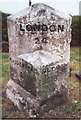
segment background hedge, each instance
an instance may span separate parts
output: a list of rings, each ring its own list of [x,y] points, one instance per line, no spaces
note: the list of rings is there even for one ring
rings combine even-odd
[[[8,42],[8,37],[7,24],[7,17],[11,14],[2,13],[2,43],[4,43]]]
[[[80,46],[81,44],[81,16],[72,16],[72,26],[71,24],[72,30],[72,38],[71,45],[74,46]]]

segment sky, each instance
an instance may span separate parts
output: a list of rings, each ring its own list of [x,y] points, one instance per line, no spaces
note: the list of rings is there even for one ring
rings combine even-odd
[[[63,12],[67,14],[75,15],[79,15],[79,2],[81,1],[77,0],[31,0],[32,2],[32,4],[39,3],[44,3],[54,8]],[[29,1],[30,0],[0,0],[0,11],[7,13],[15,14],[24,9],[28,7]]]

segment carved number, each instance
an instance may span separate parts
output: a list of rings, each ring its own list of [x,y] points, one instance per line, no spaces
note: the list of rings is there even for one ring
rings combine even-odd
[[[36,44],[40,44],[40,42],[39,38],[35,38],[35,42]],[[44,43],[48,43],[47,38],[43,38],[41,42]]]
[[[43,38],[42,42],[44,43],[48,43],[47,40],[47,38]]]
[[[35,38],[36,41],[35,42],[36,44],[40,44],[39,38]]]

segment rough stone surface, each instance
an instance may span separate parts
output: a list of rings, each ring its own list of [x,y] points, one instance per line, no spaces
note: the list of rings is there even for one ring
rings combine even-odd
[[[7,96],[20,110],[24,110],[29,112],[30,117],[35,117],[40,113],[50,109],[51,108],[57,105],[61,104],[67,99],[68,95],[68,84],[69,70],[70,52],[71,32],[71,20],[70,16],[64,14],[44,4],[38,3],[40,4],[35,4],[27,8],[19,13],[15,15],[11,15],[8,19],[8,26],[9,46],[10,59],[11,79],[8,83],[7,86]]]

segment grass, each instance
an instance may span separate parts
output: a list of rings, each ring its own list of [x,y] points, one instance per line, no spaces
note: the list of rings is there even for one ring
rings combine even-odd
[[[81,103],[80,99],[81,100],[80,98],[81,94],[80,96],[81,85],[80,81],[76,78],[75,73],[77,73],[79,70],[79,66],[81,62],[81,52],[79,50],[81,49],[78,47],[71,47],[71,51],[70,64],[71,68],[72,66],[72,70],[71,77],[69,79],[69,95],[68,100],[66,104],[66,106],[64,109],[62,106],[62,109],[60,107],[60,111],[61,111],[68,116],[68,113],[73,114],[77,115],[75,116],[77,117],[79,116],[78,112],[81,112]],[[10,76],[9,71],[10,73],[9,64],[9,54],[7,53],[2,53],[2,72],[3,82],[2,80],[3,84],[3,87],[5,90],[6,86],[6,85],[9,79],[10,79]],[[12,116],[12,117],[16,115],[17,116],[21,115],[20,114],[20,111],[19,114],[16,110],[14,113],[14,109],[13,112],[8,116]],[[4,104],[3,106],[4,108],[8,108],[8,105],[11,104],[7,102],[9,102],[8,100],[4,100]],[[51,116],[51,114],[47,114],[51,117],[53,117],[54,115]],[[23,112],[22,114],[23,114],[22,116],[24,117],[25,116]],[[58,115],[59,113],[57,109]],[[6,111],[7,112],[3,114],[5,114],[8,112]],[[74,102],[77,101],[77,103]],[[63,111],[61,110],[63,109]]]
[[[71,96],[71,98],[78,99],[80,98],[80,93],[81,85],[80,81],[76,78],[75,74],[79,71],[80,71],[81,57],[80,47],[72,47],[71,50],[71,57],[69,58],[71,58],[70,62],[72,69],[72,73],[69,84]],[[77,94],[76,95],[76,93],[77,93]]]
[[[63,110],[67,113],[75,113],[81,111],[81,102],[77,103],[73,103],[70,108],[67,107]]]
[[[10,73],[9,75],[10,71],[9,66],[9,53],[2,53],[2,72],[3,84],[3,88],[5,84],[6,86],[6,84],[10,77]]]
[[[81,87],[81,83],[78,79],[78,77],[77,79],[75,74],[80,71],[81,58],[81,54],[80,50],[81,48],[79,47],[71,47],[70,58],[70,65],[72,69],[71,78],[70,76],[69,85],[69,99],[68,97],[70,105],[70,106],[65,108],[64,111],[64,112],[74,114],[80,112],[81,112],[81,102],[80,95],[81,97],[80,93]],[[76,102],[78,103],[75,103]]]

